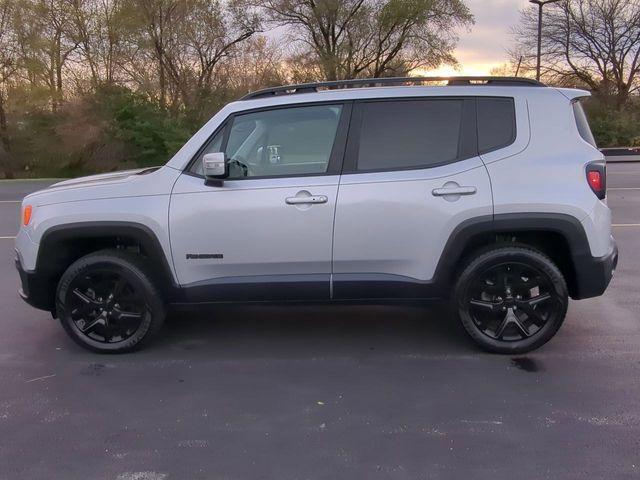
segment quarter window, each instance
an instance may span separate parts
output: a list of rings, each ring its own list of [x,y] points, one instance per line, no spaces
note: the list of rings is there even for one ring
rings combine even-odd
[[[590,128],[586,114],[580,101],[577,100],[573,102],[573,109],[577,127],[580,134],[583,139],[594,147],[598,148],[595,139]]]
[[[515,110],[513,99],[509,98],[489,98],[479,97],[477,101],[478,149],[480,154],[506,147],[515,141],[516,133]]]
[[[224,128],[221,128],[209,141],[196,160],[196,161],[191,164],[190,171],[192,173],[202,176],[204,175],[202,158],[205,154],[219,152],[220,153],[224,135]]]
[[[356,169],[362,171],[415,168],[425,168],[454,161],[459,157],[462,123],[463,101],[458,99],[428,99],[422,100],[368,102],[362,104],[362,119]]]

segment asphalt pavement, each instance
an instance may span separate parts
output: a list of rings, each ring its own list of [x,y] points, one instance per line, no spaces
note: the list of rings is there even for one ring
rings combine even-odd
[[[198,314],[178,313],[169,318],[159,341],[142,352],[118,356],[100,356],[78,348],[47,313],[32,309],[18,298],[12,237],[17,229],[20,197],[47,184],[35,181],[0,181],[0,479],[129,480],[190,479],[557,479],[632,479],[640,476],[640,255],[640,164],[609,164],[608,186],[620,256],[618,271],[604,297],[571,302],[565,325],[551,342],[530,355],[514,357],[487,354],[478,350],[451,320],[444,305],[226,305]]]

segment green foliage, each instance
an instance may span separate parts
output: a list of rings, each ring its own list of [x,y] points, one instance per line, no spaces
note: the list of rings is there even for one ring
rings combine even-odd
[[[97,88],[95,93],[66,102],[55,111],[44,108],[36,108],[11,115],[9,127],[10,151],[13,158],[19,160],[14,174],[23,177],[37,176],[58,177],[76,176],[120,169],[159,165],[163,164],[181,147],[197,128],[220,107],[218,98],[203,99],[197,110],[181,112],[167,112],[143,95],[122,87]]]
[[[630,146],[640,146],[640,102],[636,99],[631,100],[621,109],[616,109],[606,105],[596,99],[592,98],[587,101],[585,105],[590,125],[598,146],[601,148],[607,147]]]
[[[121,87],[98,89],[94,99],[99,111],[108,124],[109,133],[116,139],[124,142],[126,155],[122,160],[132,162],[139,166],[151,166],[165,163],[184,143],[192,133],[191,129],[187,126],[184,115],[172,116],[165,112],[143,95]]]

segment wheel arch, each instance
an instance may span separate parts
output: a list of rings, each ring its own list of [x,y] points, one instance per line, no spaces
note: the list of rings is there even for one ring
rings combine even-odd
[[[86,254],[105,248],[119,248],[133,250],[144,257],[152,259],[147,264],[153,277],[158,283],[158,288],[166,295],[172,295],[178,287],[170,262],[157,236],[148,226],[134,222],[112,221],[92,221],[57,225],[49,228],[44,232],[41,238],[37,255],[35,272],[39,278],[50,285],[53,299],[58,280],[69,265]]]
[[[445,245],[434,275],[436,283],[446,292],[455,280],[466,259],[479,249],[488,245],[503,242],[530,246],[539,250],[548,256],[557,264],[564,276],[568,286],[570,295],[574,298],[582,298],[580,280],[580,263],[582,259],[591,256],[587,236],[579,220],[567,214],[545,213],[518,213],[479,217],[467,220],[454,229]]]

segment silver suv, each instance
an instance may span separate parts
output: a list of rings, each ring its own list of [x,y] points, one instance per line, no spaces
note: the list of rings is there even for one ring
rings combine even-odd
[[[617,264],[617,248],[611,234],[611,213],[605,202],[606,178],[604,158],[597,149],[579,100],[590,93],[579,90],[551,88],[527,79],[458,77],[454,79],[410,78],[356,80],[280,87],[255,92],[223,108],[163,167],[98,175],[61,182],[24,198],[22,225],[16,240],[16,265],[21,275],[21,296],[34,307],[51,311],[76,343],[97,352],[124,352],[143,346],[159,331],[167,310],[178,305],[254,301],[345,301],[450,298],[454,314],[474,341],[486,350],[504,353],[527,352],[547,342],[559,329],[567,312],[568,298],[581,299],[603,294]]]

